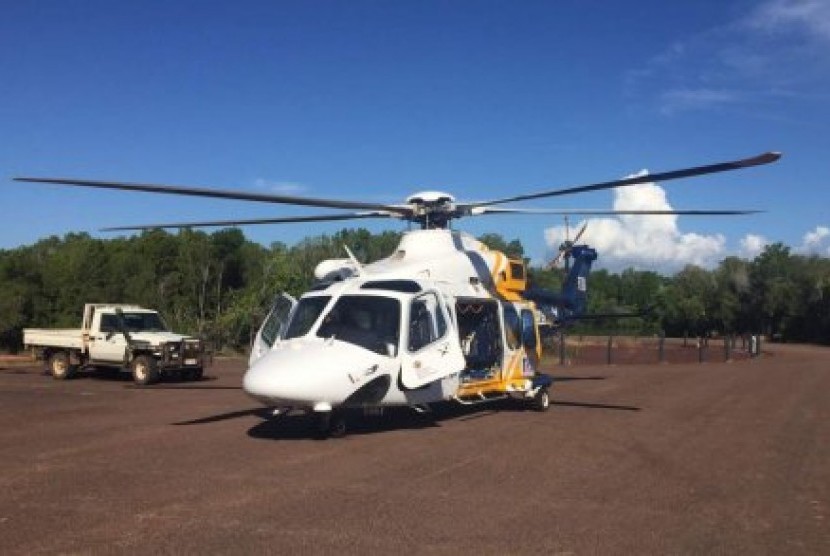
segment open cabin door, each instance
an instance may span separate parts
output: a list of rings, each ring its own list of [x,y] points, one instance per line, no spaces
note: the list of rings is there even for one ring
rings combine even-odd
[[[281,293],[274,301],[268,314],[260,328],[253,343],[249,360],[249,366],[251,366],[269,351],[286,326],[290,314],[297,302],[293,297],[285,293]]]
[[[428,291],[414,298],[409,307],[408,319],[405,323],[408,331],[401,357],[402,366],[401,375],[401,382],[404,387],[410,389],[418,388],[432,382],[462,371],[465,367],[465,361],[457,334],[454,329],[447,308],[440,295],[434,291]]]

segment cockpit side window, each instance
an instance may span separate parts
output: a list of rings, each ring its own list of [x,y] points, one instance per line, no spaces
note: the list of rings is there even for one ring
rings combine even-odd
[[[261,328],[260,336],[262,340],[268,347],[272,346],[283,330],[287,322],[291,310],[295,303],[293,299],[283,294],[276,298],[268,315]]]
[[[437,296],[430,292],[415,298],[412,302],[410,309],[409,332],[408,351],[414,352],[419,350],[444,336],[448,330],[447,322]]]

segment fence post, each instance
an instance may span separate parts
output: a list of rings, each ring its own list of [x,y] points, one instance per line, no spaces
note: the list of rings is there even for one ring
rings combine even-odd
[[[727,362],[731,361],[731,354],[730,350],[731,344],[731,337],[729,336],[725,336],[724,339],[724,351],[725,361]]]
[[[658,363],[665,363],[665,331],[661,330],[659,335],[658,344]]]
[[[698,351],[699,363],[703,363],[705,358],[704,355],[705,346],[704,342],[702,338],[698,338]]]
[[[564,329],[560,333],[559,356],[559,361],[560,365],[564,365],[565,357],[565,344],[566,338],[565,334]]]
[[[607,350],[607,364],[610,365],[612,364],[612,351],[613,335],[609,335],[608,339]]]

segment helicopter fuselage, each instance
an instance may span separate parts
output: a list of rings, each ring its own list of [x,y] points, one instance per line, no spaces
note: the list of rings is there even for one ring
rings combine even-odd
[[[447,400],[469,403],[502,396],[531,397],[540,386],[535,367],[540,355],[538,324],[534,303],[522,300],[519,294],[525,283],[524,264],[490,249],[467,234],[446,230],[419,230],[406,233],[392,256],[364,267],[352,259],[326,261],[318,267],[318,278],[335,280],[320,282],[296,302],[277,301],[258,334],[244,380],[244,391],[269,407],[327,412],[339,407],[416,406]]]

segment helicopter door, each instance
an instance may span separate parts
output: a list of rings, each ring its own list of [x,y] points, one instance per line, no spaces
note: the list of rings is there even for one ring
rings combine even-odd
[[[268,352],[282,332],[288,320],[290,314],[297,302],[293,297],[285,293],[281,293],[274,301],[268,314],[260,328],[253,343],[249,360],[249,366],[253,365],[258,359]]]
[[[465,360],[456,334],[452,333],[452,326],[446,306],[437,292],[430,291],[414,298],[410,305],[407,325],[408,333],[406,344],[401,356],[402,363],[401,382],[404,387],[411,389],[420,387],[463,370],[465,366]]]

